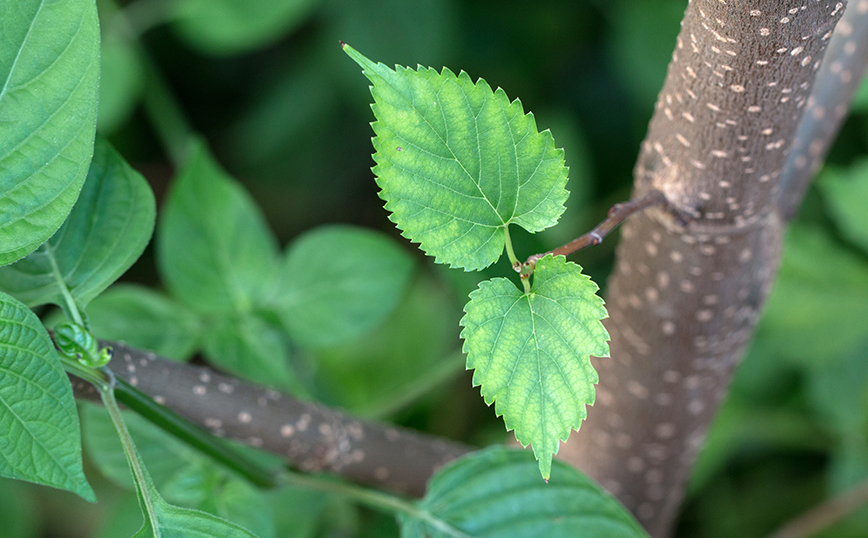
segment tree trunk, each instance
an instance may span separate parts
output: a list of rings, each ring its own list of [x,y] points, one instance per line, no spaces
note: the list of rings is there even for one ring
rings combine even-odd
[[[655,189],[664,193],[673,208],[688,217],[686,225],[667,210],[656,208],[634,217],[625,224],[608,293],[611,358],[595,360],[600,376],[597,400],[579,434],[572,436],[561,455],[602,483],[630,509],[655,538],[669,535],[684,493],[690,467],[755,326],[778,266],[783,226],[778,204],[783,168],[832,32],[844,9],[844,2],[811,0],[789,1],[692,0],[687,8],[669,70],[635,168],[634,199]]]

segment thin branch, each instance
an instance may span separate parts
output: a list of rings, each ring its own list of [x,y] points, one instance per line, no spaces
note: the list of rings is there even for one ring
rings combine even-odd
[[[819,505],[792,520],[772,534],[767,538],[807,538],[843,519],[868,502],[868,479],[861,483],[846,492]]]
[[[523,279],[532,274],[538,260],[549,254],[566,256],[590,246],[599,245],[603,239],[629,216],[650,207],[661,205],[668,205],[665,195],[660,190],[652,190],[640,198],[617,204],[609,209],[607,218],[589,232],[560,247],[544,253],[531,255],[521,266],[514,264],[514,269],[522,274]]]

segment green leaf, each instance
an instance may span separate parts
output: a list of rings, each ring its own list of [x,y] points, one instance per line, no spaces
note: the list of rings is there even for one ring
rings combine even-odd
[[[381,233],[350,226],[326,226],[309,231],[295,240],[289,247],[279,272],[278,289],[273,300],[285,328],[297,343],[310,347],[332,346],[349,340],[379,325],[396,306],[402,297],[415,267],[412,260],[397,244]]]
[[[175,506],[167,503],[159,494],[150,482],[145,486],[149,488],[150,505],[154,516],[153,520],[146,513],[144,527],[132,538],[258,538],[253,533],[235,524],[208,513],[196,510]]]
[[[133,453],[143,474],[139,477],[141,482],[133,479],[145,519],[143,528],[134,536],[168,538],[207,537],[248,538],[255,535],[244,529],[213,515],[171,505],[160,495],[150,472],[154,472],[160,485],[168,487],[177,476],[197,466],[207,468],[206,473],[218,473],[216,467],[192,449],[137,415],[124,412],[123,419],[136,446],[132,447]],[[122,487],[130,487],[130,467],[126,455],[105,409],[92,404],[84,404],[83,411],[85,426],[85,441],[90,458],[104,475]]]
[[[24,305],[8,295],[0,293],[0,476],[24,480],[71,491],[94,503],[96,498],[85,478],[82,468],[80,429],[70,382],[60,363],[49,336],[37,317]]]
[[[416,278],[410,287],[404,300],[380,327],[364,336],[336,347],[320,350],[314,356],[314,372],[316,384],[322,388],[324,403],[340,407],[358,415],[381,418],[392,414],[435,387],[441,386],[451,377],[455,377],[464,371],[464,356],[456,350],[458,342],[455,327],[460,311],[448,298],[438,283],[428,278]]]
[[[571,538],[577,536],[599,538],[644,538],[648,536],[631,516],[613,497],[577,470],[559,461],[554,462],[557,472],[548,484],[540,482],[533,457],[528,452],[497,447],[472,453],[444,467],[430,481],[426,495],[419,505],[428,520],[401,516],[402,538],[447,537],[457,535],[435,527],[431,520],[446,524],[467,536],[499,538]]]
[[[567,172],[562,150],[556,148],[550,131],[538,133],[533,114],[525,114],[518,100],[510,102],[502,88],[495,91],[481,78],[475,85],[464,71],[457,75],[444,68],[442,75],[429,68],[409,69],[398,66],[395,71],[382,64],[375,64],[345,44],[344,50],[360,65],[371,82],[375,102],[372,107],[377,121],[373,123],[377,183],[392,219],[406,236],[439,262],[471,270],[481,269],[497,261],[504,249],[504,228],[512,222],[533,233],[553,226],[565,208]]]
[[[204,496],[201,502],[196,508],[237,523],[252,531],[261,538],[273,538],[275,534],[273,518],[266,508],[267,500],[263,494],[245,481],[237,478],[232,478],[222,481],[215,487],[203,483],[199,487],[208,485],[202,492]]]
[[[159,488],[163,488],[180,472],[203,459],[195,450],[135,413],[123,412],[123,418],[139,453],[154,481]],[[89,459],[103,476],[120,487],[133,490],[134,484],[131,478],[129,465],[115,429],[104,407],[88,402],[81,402],[82,440]]]
[[[532,444],[543,478],[549,480],[552,455],[557,453],[560,440],[567,440],[571,429],[578,429],[586,414],[585,406],[594,402],[594,385],[599,379],[588,356],[608,357],[608,334],[600,321],[608,315],[597,293],[598,287],[583,274],[580,267],[561,256],[548,255],[537,262],[530,293],[523,293],[507,278],[498,278],[484,282],[472,293],[461,322],[468,369],[474,369],[473,386],[479,385],[487,405],[494,402],[497,415],[503,415],[507,430],[515,430],[516,439],[524,446]]]
[[[132,45],[123,39],[111,36],[102,40],[100,63],[101,69],[97,126],[99,132],[106,134],[114,131],[123,124],[133,111],[144,89],[144,73],[138,57]]]
[[[92,331],[98,338],[117,341],[122,341],[131,346],[152,351],[160,356],[184,361],[189,359],[196,349],[203,330],[198,317],[187,309],[184,305],[154,290],[137,285],[119,284],[112,287],[97,297],[88,307],[87,313]]]
[[[18,0],[0,3],[0,80],[0,182],[0,265],[6,265],[30,253],[47,240],[61,225],[75,202],[84,181],[93,150],[99,71],[99,32],[96,7],[93,0],[74,0],[47,3],[41,0]]]
[[[289,367],[289,353],[282,333],[258,316],[250,315],[237,318],[228,318],[220,320],[206,330],[204,341],[204,353],[211,363],[220,368],[231,372],[251,381],[288,390],[293,388],[293,374]]]
[[[288,33],[302,23],[315,5],[317,0],[180,0],[172,4],[173,10],[170,16],[175,20],[175,28],[189,43],[204,52],[215,54],[237,54],[267,45]]]
[[[759,334],[770,343],[777,353],[789,360],[811,368],[828,366],[853,352],[853,347],[865,342],[868,313],[868,265],[863,258],[834,243],[823,231],[803,225],[793,225],[787,232],[784,253],[777,280],[767,303],[759,328]]]
[[[825,196],[830,212],[843,233],[847,238],[868,251],[868,214],[865,210],[868,205],[868,160],[862,160],[847,170],[829,170],[823,173],[821,179],[816,183]]]
[[[37,538],[39,535],[37,531],[41,525],[37,525],[37,518],[42,519],[41,508],[36,502],[35,492],[23,482],[7,479],[0,479],[0,520],[3,524],[0,530],[0,538]]]
[[[65,300],[58,279],[68,288],[78,306],[82,308],[119,277],[138,259],[151,237],[155,219],[155,201],[148,184],[103,138],[97,138],[93,160],[80,196],[64,224],[40,249],[14,264],[0,269],[0,287],[29,306],[51,303],[63,305]]]
[[[248,194],[220,168],[203,144],[198,143],[191,148],[189,160],[170,190],[162,212],[157,237],[158,262],[162,278],[173,295],[200,313],[247,312],[265,296],[272,282],[277,260],[277,244],[260,211]]]

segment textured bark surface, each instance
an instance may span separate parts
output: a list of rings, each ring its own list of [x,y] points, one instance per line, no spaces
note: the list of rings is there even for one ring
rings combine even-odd
[[[566,444],[560,455],[592,476],[618,497],[656,538],[668,535],[681,502],[690,466],[755,326],[778,265],[782,228],[777,203],[784,164],[832,32],[844,9],[844,2],[811,0],[787,1],[692,0],[687,8],[669,70],[635,169],[634,199],[655,188],[666,195],[671,205],[693,218],[682,227],[668,213],[655,208],[626,223],[608,293],[612,358],[595,360],[600,376],[597,401],[581,431]]]
[[[851,0],[836,28],[828,47],[786,163],[782,178],[779,206],[784,218],[789,219],[795,215],[813,177],[819,170],[849,110],[849,105],[866,71],[868,64],[868,0]]]
[[[116,343],[101,342],[114,347],[114,358],[110,364],[113,373],[188,420],[207,429],[216,436],[235,439],[284,457],[291,466],[306,472],[326,471],[340,475],[353,482],[418,497],[424,494],[428,479],[443,464],[468,452],[471,447],[394,426],[384,425],[351,417],[323,406],[301,401],[289,396],[199,367],[172,361]],[[98,400],[98,396],[91,386],[76,378],[71,378],[77,397]]]

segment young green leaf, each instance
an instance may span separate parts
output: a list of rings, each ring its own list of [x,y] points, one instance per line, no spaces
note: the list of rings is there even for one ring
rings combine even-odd
[[[3,113],[0,143],[0,266],[11,263],[33,251],[58,229],[74,204],[85,178],[93,150],[99,70],[99,32],[96,6],[93,0],[74,0],[47,3],[41,0],[17,0],[0,4],[0,72],[0,109]]]
[[[278,253],[277,243],[261,212],[247,193],[219,167],[203,143],[196,143],[189,153],[189,159],[167,196],[160,221],[157,237],[158,264],[163,279],[172,294],[198,312],[209,314],[231,312],[247,312],[264,297],[272,282]]]
[[[814,367],[847,357],[854,347],[865,342],[865,321],[868,317],[868,265],[864,258],[834,242],[822,230],[797,224],[788,229],[783,257],[777,280],[767,303],[760,328],[764,340],[772,342],[776,353],[798,363]],[[826,338],[830,334],[834,334],[835,338]]]
[[[863,160],[848,170],[826,170],[817,185],[824,194],[832,216],[846,237],[868,251],[868,214],[865,210],[868,205],[868,161]]]
[[[380,418],[389,416],[434,388],[443,386],[446,379],[459,375],[464,369],[464,356],[456,348],[455,322],[459,311],[433,277],[419,277],[413,281],[403,301],[381,326],[359,338],[341,345],[320,350],[313,354],[315,384],[323,389],[321,393],[325,403],[339,407],[357,415]]]
[[[155,202],[148,183],[102,138],[97,137],[90,169],[78,200],[63,225],[41,248],[10,266],[0,268],[0,288],[14,296],[29,306],[51,303],[64,305],[64,296],[59,281],[67,288],[78,306],[82,308],[126,271],[139,257],[151,238],[155,216]]]
[[[445,68],[441,74],[430,68],[410,69],[398,66],[394,71],[382,64],[375,64],[345,44],[343,50],[360,65],[371,82],[375,102],[372,107],[377,121],[373,123],[377,183],[392,219],[408,238],[439,262],[471,270],[481,269],[497,261],[505,248],[504,227],[514,223],[533,233],[554,225],[565,208],[567,172],[562,150],[556,148],[550,131],[538,132],[533,114],[525,114],[518,99],[510,102],[502,88],[495,91],[481,78],[474,84],[464,71],[457,75]]]
[[[524,451],[497,447],[472,453],[444,467],[431,479],[425,498],[419,503],[424,517],[401,516],[402,538],[470,536],[477,538],[554,538],[582,536],[597,538],[644,538],[648,536],[628,512],[609,494],[577,470],[559,461],[553,462],[558,471],[547,485],[539,480],[535,463],[530,454]],[[443,526],[450,526],[456,533]]]
[[[188,360],[196,349],[203,331],[202,325],[197,316],[181,303],[155,290],[141,286],[126,284],[117,284],[95,298],[88,307],[87,314],[93,334],[103,339],[118,341],[122,341],[131,346],[153,351],[160,356],[180,360]]]
[[[116,35],[104,36],[101,44],[100,69],[99,106],[97,121],[97,127],[100,133],[107,134],[114,131],[123,124],[134,110],[144,90],[145,74],[133,43]]]
[[[235,318],[228,317],[217,321],[207,329],[203,339],[204,343],[204,352],[209,361],[219,367],[249,380],[286,390],[293,389],[294,376],[289,366],[289,353],[282,333],[258,316],[250,314]]]
[[[0,476],[25,480],[71,491],[94,503],[96,498],[83,473],[79,424],[70,382],[61,365],[49,336],[39,320],[24,304],[0,292]]]
[[[393,241],[381,233],[352,226],[328,226],[312,230],[297,238],[288,248],[284,262],[280,268],[277,290],[272,300],[285,328],[296,342],[307,347],[321,347],[332,346],[349,340],[377,326],[397,305],[404,293],[414,269],[413,259]]]
[[[175,23],[175,29],[189,43],[204,52],[214,54],[238,54],[263,46],[278,39],[302,23],[316,3],[316,0],[179,0],[170,4],[172,10],[171,17]]]
[[[507,278],[498,278],[484,282],[472,293],[461,322],[468,369],[474,369],[473,384],[478,385],[487,404],[494,402],[497,415],[503,415],[507,430],[515,430],[516,439],[523,445],[532,444],[543,478],[549,480],[552,455],[558,452],[559,440],[566,440],[571,429],[578,429],[586,414],[585,406],[594,402],[594,385],[599,379],[588,356],[608,357],[608,335],[600,320],[608,316],[602,301],[596,294],[598,287],[581,272],[581,267],[558,256],[549,255],[538,260],[530,293],[523,293]]]

